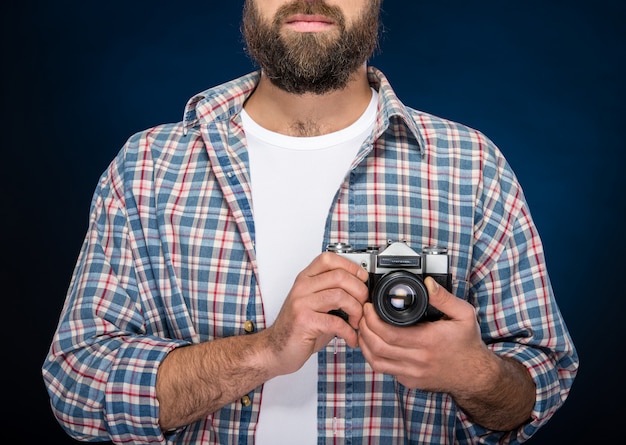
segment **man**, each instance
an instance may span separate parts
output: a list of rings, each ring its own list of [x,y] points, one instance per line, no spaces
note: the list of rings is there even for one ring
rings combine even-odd
[[[183,122],[156,127],[133,136],[100,180],[92,205],[91,222],[44,371],[55,415],[75,439],[107,438],[120,443],[470,443],[521,442],[529,438],[565,401],[579,362],[549,285],[541,244],[516,179],[497,148],[479,132],[408,108],[399,101],[381,72],[365,64],[377,45],[379,0],[324,1],[247,0],[244,9],[243,32],[251,55],[262,71],[200,93],[189,101]],[[339,241],[359,247],[384,245],[388,240],[400,240],[415,248],[434,245],[447,246],[453,282],[449,292],[429,277],[424,280],[430,304],[445,314],[441,319],[401,327],[382,321],[368,299],[368,272],[345,256],[323,251],[325,245]]]

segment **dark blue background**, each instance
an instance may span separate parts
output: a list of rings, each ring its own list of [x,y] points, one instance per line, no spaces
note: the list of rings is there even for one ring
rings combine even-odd
[[[624,264],[624,171],[626,3],[619,1],[481,1],[441,0],[433,2],[388,0],[384,2],[385,31],[380,51],[372,62],[386,73],[400,97],[409,105],[480,129],[499,145],[520,178],[543,239],[554,290],[581,357],[581,371],[567,403],[533,439],[531,444],[616,443],[624,414],[623,362]],[[86,227],[90,197],[100,174],[132,133],[159,123],[180,120],[186,99],[201,90],[246,73],[253,68],[244,53],[239,31],[241,1],[110,1],[106,2],[13,0],[5,3],[2,15],[2,230],[2,296],[8,310],[3,321],[4,371],[5,433],[23,434],[15,443],[42,444],[72,443],[52,418],[40,372]]]

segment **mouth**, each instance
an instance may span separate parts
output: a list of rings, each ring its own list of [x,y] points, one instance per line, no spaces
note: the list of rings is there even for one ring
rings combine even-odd
[[[298,15],[293,15],[287,18],[284,23],[287,28],[296,32],[319,32],[328,30],[332,28],[336,25],[335,21],[328,17],[323,15],[316,15],[296,14]]]

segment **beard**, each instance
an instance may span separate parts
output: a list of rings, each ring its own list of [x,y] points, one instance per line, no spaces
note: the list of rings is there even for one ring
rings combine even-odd
[[[254,0],[246,0],[243,15],[242,31],[250,57],[259,65],[264,73],[273,84],[286,92],[301,95],[307,93],[320,95],[345,88],[352,76],[369,58],[378,46],[378,36],[380,0],[371,0],[358,19],[348,28],[343,14],[338,7],[329,5],[322,1],[309,2],[302,0],[296,0],[281,7],[277,12],[272,22],[268,23],[261,18]],[[297,32],[281,32],[281,28],[286,18],[295,14],[319,14],[329,17],[335,22],[340,32],[301,33]]]

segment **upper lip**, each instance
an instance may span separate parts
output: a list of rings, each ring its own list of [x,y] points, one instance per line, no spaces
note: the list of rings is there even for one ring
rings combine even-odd
[[[286,19],[285,23],[302,22],[320,22],[324,23],[333,24],[334,20],[326,16],[322,15],[298,14],[290,16]]]

